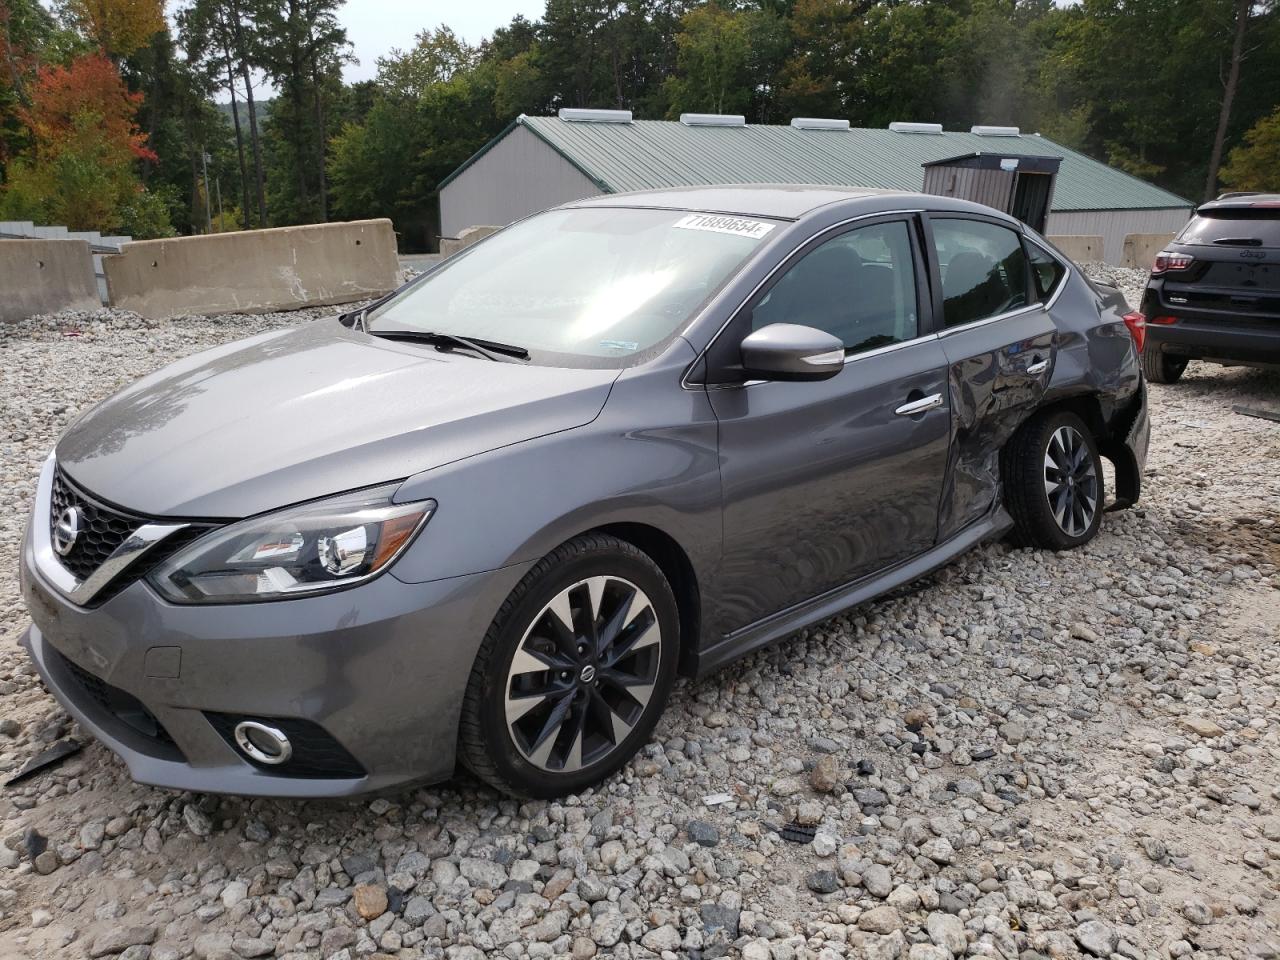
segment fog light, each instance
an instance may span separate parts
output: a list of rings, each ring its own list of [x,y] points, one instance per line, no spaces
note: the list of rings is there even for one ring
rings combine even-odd
[[[292,748],[288,739],[281,730],[256,721],[242,721],[234,728],[234,739],[241,751],[257,762],[269,765],[279,765],[288,761],[292,754]]]

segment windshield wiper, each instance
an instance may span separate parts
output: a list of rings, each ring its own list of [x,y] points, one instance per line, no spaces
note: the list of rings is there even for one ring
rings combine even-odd
[[[1215,239],[1213,243],[1219,245],[1248,246],[1262,246],[1263,242],[1260,238],[1250,237],[1226,237]]]
[[[430,343],[442,348],[463,348],[468,349],[490,360],[501,362],[520,362],[529,360],[529,352],[522,347],[481,339],[472,339],[449,333],[403,329],[367,331],[373,336],[392,339]]]

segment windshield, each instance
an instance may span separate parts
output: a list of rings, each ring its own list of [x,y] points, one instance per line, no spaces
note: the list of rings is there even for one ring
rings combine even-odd
[[[526,348],[534,362],[553,365],[623,366],[627,359],[671,338],[777,225],[763,220],[675,211],[616,208],[589,208],[547,212],[513,226],[445,264],[368,314],[365,325],[370,332],[429,331]]]
[[[1280,209],[1268,208],[1220,208],[1199,212],[1186,226],[1178,237],[1178,242],[1192,244],[1207,244],[1246,245],[1269,247],[1280,247]]]

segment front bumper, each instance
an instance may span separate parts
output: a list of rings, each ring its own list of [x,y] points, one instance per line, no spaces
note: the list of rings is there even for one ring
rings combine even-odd
[[[22,592],[34,624],[22,639],[49,690],[84,727],[125,761],[135,781],[191,791],[257,796],[328,797],[358,794],[408,783],[447,779],[453,772],[458,719],[464,690],[479,643],[499,606],[527,569],[526,565],[421,584],[406,584],[387,574],[356,588],[324,596],[256,604],[189,606],[169,604],[143,582],[136,582],[95,609],[73,605],[43,579],[27,536],[21,564]],[[289,764],[267,769],[250,763],[218,732],[216,716],[297,720],[318,729],[358,764],[358,774],[329,777],[312,765],[303,776],[292,773]],[[136,722],[138,709],[157,723],[157,733]],[[114,708],[127,700],[129,711]]]

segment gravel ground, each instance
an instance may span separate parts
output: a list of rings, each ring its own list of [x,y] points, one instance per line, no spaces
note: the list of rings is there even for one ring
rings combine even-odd
[[[1063,556],[988,544],[911,589],[848,613],[700,683],[681,683],[651,745],[605,788],[555,803],[507,802],[469,780],[363,801],[296,803],[179,794],[133,785],[111,753],[94,743],[56,769],[0,794],[0,957],[254,958],[702,957],[943,960],[962,956],[1277,957],[1280,945],[1280,425],[1231,413],[1231,403],[1280,404],[1280,375],[1193,364],[1180,385],[1152,388],[1153,444],[1146,493],[1139,508],[1110,516],[1089,547]],[[204,347],[323,312],[152,324],[124,314],[65,315],[7,327],[0,342],[3,467],[0,477],[0,770],[10,770],[76,727],[41,688],[15,642],[26,621],[12,569],[38,465],[76,412],[146,371]],[[1143,278],[1105,271],[1135,291]],[[816,832],[793,843],[793,822]]]

